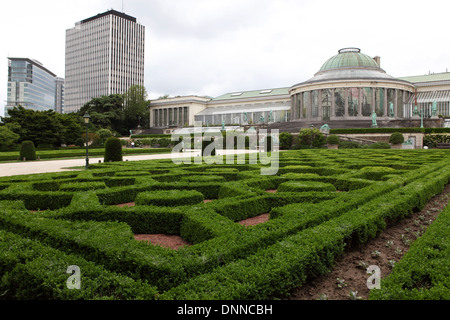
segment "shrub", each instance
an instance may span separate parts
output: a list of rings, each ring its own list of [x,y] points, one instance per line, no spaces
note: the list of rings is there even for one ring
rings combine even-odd
[[[363,146],[363,148],[370,149],[391,149],[391,147],[389,143],[383,142],[377,142],[372,144]]]
[[[85,145],[85,141],[84,139],[80,137],[81,138],[79,138],[75,141],[75,145],[79,147],[84,147]]]
[[[117,161],[121,161],[123,160],[122,153],[122,145],[119,139],[115,137],[111,137],[106,140],[105,147],[105,149],[104,162]]]
[[[139,193],[136,198],[136,204],[141,205],[168,206],[182,206],[196,204],[202,202],[204,198],[203,194],[195,190],[163,190],[159,191],[151,191],[147,192]]]
[[[337,191],[334,185],[330,183],[327,183],[315,181],[289,181],[280,184],[278,188],[278,192],[298,192],[319,191],[323,192],[328,191]]]
[[[287,132],[281,132],[279,135],[279,139],[280,149],[283,150],[287,150],[291,149],[292,145],[293,138],[291,133]]]
[[[340,141],[339,145],[339,149],[354,149],[361,148],[361,145],[356,142],[350,141]]]
[[[35,160],[37,159],[35,146],[33,142],[31,141],[23,141],[21,145],[20,154],[20,158],[21,160],[25,158],[25,160]]]
[[[340,138],[336,135],[329,135],[326,140],[327,144],[332,145],[338,145],[340,141]]]
[[[322,147],[325,143],[326,142],[324,137],[320,130],[316,128],[311,129],[307,128],[304,128],[300,130],[298,144],[299,142],[299,148],[309,148],[311,145],[311,138],[312,140],[312,147],[314,148],[318,148]]]
[[[390,136],[389,141],[390,143],[395,144],[400,144],[404,142],[404,138],[402,134],[399,132],[395,132]]]

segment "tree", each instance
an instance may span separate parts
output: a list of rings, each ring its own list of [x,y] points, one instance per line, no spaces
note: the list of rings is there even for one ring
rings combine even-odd
[[[3,150],[8,150],[12,149],[14,145],[20,137],[19,135],[15,133],[11,130],[5,125],[1,126],[0,127],[0,150],[5,151]]]
[[[9,117],[2,118],[5,123],[10,126],[11,130],[20,136],[19,141],[20,142],[28,140],[32,141],[36,145],[48,145],[59,146],[63,141],[64,135],[67,130],[62,123],[61,123],[57,113],[52,110],[38,111],[23,108],[22,105],[9,110],[8,111]]]
[[[139,126],[148,127],[149,123],[149,103],[146,90],[144,86],[136,85],[132,85],[128,90],[124,96],[124,101],[125,125],[128,130],[133,129]]]
[[[84,114],[89,112],[90,119],[89,125],[92,131],[97,131],[100,129],[108,129],[113,132],[117,132],[123,135],[128,134],[128,130],[124,125],[125,114],[123,109],[124,97],[120,94],[113,94],[108,96],[104,96],[92,99],[88,102],[79,110],[78,115],[81,121]]]
[[[113,133],[108,129],[101,129],[97,131],[97,135],[100,137],[101,141],[101,143],[105,143],[105,141],[109,138],[113,136]]]

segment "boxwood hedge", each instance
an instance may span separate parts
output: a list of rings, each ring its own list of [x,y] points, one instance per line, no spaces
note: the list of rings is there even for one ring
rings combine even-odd
[[[1,290],[7,298],[20,299],[34,298],[51,299],[266,299],[280,297],[318,275],[328,272],[345,247],[361,245],[381,232],[387,225],[423,207],[432,196],[442,191],[450,179],[449,154],[444,150],[336,150],[329,152],[325,149],[279,152],[279,170],[275,176],[260,176],[260,164],[208,165],[174,165],[170,160],[95,164],[88,171],[32,175],[0,178],[0,247],[13,249],[0,251]],[[386,291],[374,294],[374,298],[410,297],[442,297],[437,293],[414,293],[415,282],[406,282],[403,275],[400,280],[386,280]],[[192,245],[177,250],[156,246],[135,240],[134,234],[161,234],[179,235]],[[68,275],[64,271],[70,263],[81,267],[85,287],[81,291],[64,289]],[[442,280],[432,283],[440,293],[447,284],[446,269],[432,262],[423,275]],[[264,223],[248,227],[238,224],[241,220],[257,216],[268,212],[270,219]],[[405,263],[403,274],[413,275],[412,279],[422,279],[419,271],[407,271],[412,264]],[[428,246],[446,247],[431,234]],[[134,207],[116,205],[135,202]],[[397,289],[400,283],[405,290],[399,293]],[[437,248],[421,250],[434,253]],[[43,267],[54,262],[51,268]]]

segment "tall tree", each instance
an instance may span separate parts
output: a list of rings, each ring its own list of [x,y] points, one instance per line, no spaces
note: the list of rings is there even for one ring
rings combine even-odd
[[[124,100],[125,124],[128,130],[136,128],[139,124],[142,127],[148,127],[149,117],[149,102],[146,90],[144,86],[136,85],[132,85],[128,90],[124,96]]]
[[[77,116],[71,115],[62,115],[57,113],[52,110],[36,111],[18,106],[8,111],[9,117],[1,118],[12,131],[19,135],[18,142],[29,140],[33,142],[36,146],[43,145],[51,145],[57,147],[64,143],[72,144],[75,140],[81,136],[82,129],[81,125],[78,121]]]
[[[108,96],[104,96],[92,99],[81,108],[78,113],[81,118],[86,112],[90,114],[90,125],[94,131],[98,131],[100,129],[107,129],[123,134],[127,134],[127,130],[124,125],[125,114],[123,108],[123,95],[119,94],[113,94]]]

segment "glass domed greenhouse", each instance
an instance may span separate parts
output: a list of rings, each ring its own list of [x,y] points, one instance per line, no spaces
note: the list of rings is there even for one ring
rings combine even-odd
[[[414,85],[408,81],[397,79],[387,74],[380,66],[377,57],[372,58],[362,52],[357,48],[345,48],[338,51],[338,54],[328,59],[311,79],[295,85],[290,88],[290,93],[292,100],[291,119],[326,120],[355,120],[370,119],[374,112],[380,120],[386,119],[403,118],[405,114],[404,104],[409,100],[415,89]]]

